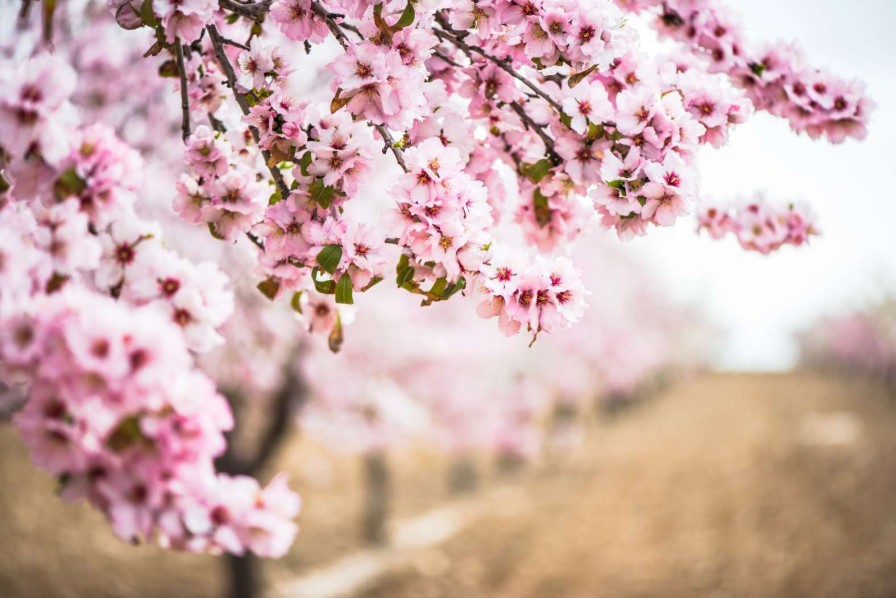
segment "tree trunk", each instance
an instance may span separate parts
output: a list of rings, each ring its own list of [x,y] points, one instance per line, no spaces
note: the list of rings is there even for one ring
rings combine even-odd
[[[470,493],[476,490],[479,483],[478,474],[474,460],[470,455],[464,454],[460,454],[453,459],[448,472],[448,490],[450,494],[457,495]]]
[[[384,545],[388,542],[387,521],[391,491],[391,483],[385,451],[377,450],[364,455],[363,464],[364,490],[364,499],[362,519],[362,538],[367,544],[376,545]]]
[[[228,570],[228,576],[230,581],[229,590],[229,598],[257,598],[260,596],[258,580],[258,559],[249,552],[242,556],[227,554],[225,562]]]
[[[305,382],[298,373],[292,357],[284,366],[284,380],[273,398],[270,412],[252,455],[239,454],[235,441],[240,431],[241,413],[245,408],[245,398],[233,393],[225,393],[235,417],[234,429],[228,434],[228,450],[215,462],[219,471],[233,475],[249,475],[255,477],[265,468],[285,439],[296,412],[309,400],[309,393]],[[233,598],[256,598],[261,595],[260,585],[262,576],[260,560],[249,552],[242,556],[228,554],[223,557],[229,581],[228,597]]]

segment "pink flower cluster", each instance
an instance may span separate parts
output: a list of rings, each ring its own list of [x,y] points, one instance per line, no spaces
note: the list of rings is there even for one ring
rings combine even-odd
[[[208,224],[214,234],[230,241],[249,230],[260,219],[273,189],[258,180],[251,161],[238,158],[231,143],[220,133],[212,131],[208,126],[200,125],[188,140],[185,160],[192,170],[192,175],[182,175],[177,184],[178,193],[174,205],[175,210],[188,222]]]
[[[728,74],[732,81],[744,89],[757,107],[788,120],[794,131],[805,132],[814,138],[824,137],[838,144],[848,138],[863,138],[872,103],[865,94],[864,85],[857,81],[847,81],[808,65],[801,51],[792,44],[777,43],[761,48],[750,44],[736,15],[716,0],[620,0],[620,4],[631,9],[659,8],[657,24],[659,30],[685,43],[700,55],[705,57],[709,70]]]
[[[623,13],[608,0],[589,1],[567,0],[455,0],[447,13],[449,22],[454,29],[470,31],[470,38],[486,48],[499,47],[505,48],[499,55],[525,56],[531,63],[543,66],[568,63],[575,70],[584,70],[594,65],[601,69],[607,68],[615,58],[628,49],[634,40],[633,29],[624,27]]]
[[[321,43],[330,34],[325,22],[312,12],[312,0],[276,0],[271,6],[270,16],[279,25],[280,29],[289,39],[316,44]]]
[[[190,350],[206,350],[221,340],[215,329],[230,313],[232,300],[223,274],[210,264],[193,265],[161,245],[157,225],[140,220],[134,213],[134,192],[139,184],[140,158],[107,129],[96,125],[79,130],[70,125],[67,97],[54,97],[41,87],[28,88],[33,80],[67,80],[71,70],[58,60],[43,57],[29,60],[16,70],[0,65],[16,95],[2,109],[21,114],[27,100],[39,118],[9,119],[13,141],[41,129],[28,147],[0,140],[7,165],[0,174],[7,186],[0,194],[0,376],[5,384],[24,385],[28,399],[15,420],[36,464],[58,476],[68,499],[86,499],[106,514],[119,536],[134,541],[141,539],[184,550],[243,553],[248,550],[264,556],[283,555],[294,537],[298,499],[280,477],[262,490],[255,480],[216,475],[213,460],[225,450],[224,433],[233,426],[229,407],[212,382],[195,368]],[[39,142],[46,130],[62,132],[52,153]],[[215,161],[195,158],[196,165],[215,171]]]
[[[29,379],[28,401],[14,420],[36,464],[60,478],[66,500],[86,499],[108,516],[117,535],[129,541],[156,539],[160,544],[181,550],[242,553],[247,550],[263,556],[282,556],[297,531],[291,520],[298,512],[298,500],[279,478],[264,490],[251,478],[230,478],[215,474],[213,460],[225,450],[224,434],[233,424],[226,400],[215,392],[213,383],[197,371],[176,327],[153,309],[133,309],[83,288],[73,287],[35,299],[29,312],[3,319],[0,355],[5,373]]]
[[[398,205],[390,213],[389,230],[411,257],[417,270],[413,278],[444,278],[449,282],[455,282],[465,274],[474,274],[480,270],[491,238],[486,232],[492,221],[484,185],[463,172],[463,164],[460,152],[452,147],[444,147],[439,139],[427,139],[404,153],[408,171],[391,192]]]
[[[723,208],[712,205],[703,208],[698,215],[698,231],[705,231],[714,239],[720,239],[729,234],[733,234],[744,249],[755,251],[765,255],[785,245],[800,246],[808,242],[810,237],[819,234],[814,215],[809,207],[802,203],[774,204],[765,201],[760,198],[731,208]]]
[[[182,43],[190,43],[198,39],[204,27],[211,22],[218,5],[217,0],[152,0],[151,7],[156,17],[160,19],[165,31],[167,43],[174,43],[177,39]]]
[[[551,332],[568,326],[580,318],[586,305],[585,298],[586,292],[579,273],[569,258],[557,258],[552,261],[539,256],[532,262],[523,264],[509,256],[495,255],[484,269],[479,281],[480,289],[486,296],[478,306],[478,314],[483,318],[497,317],[500,329],[509,336],[515,334],[524,328],[533,333],[533,341],[539,332]]]
[[[334,101],[344,105],[349,112],[373,123],[383,125],[396,130],[404,130],[428,113],[425,95],[420,92],[425,86],[427,73],[419,61],[429,55],[426,45],[404,55],[390,45],[376,45],[370,42],[362,42],[348,47],[345,53],[330,64],[329,68],[335,75],[330,87],[337,95]],[[400,39],[397,34],[391,41],[396,44]],[[414,33],[413,28],[406,32]],[[434,43],[429,40],[428,47]]]
[[[670,226],[692,211],[700,192],[694,157],[701,145],[723,146],[732,130],[759,108],[786,116],[813,135],[860,127],[868,104],[854,87],[844,88],[833,79],[802,81],[812,74],[795,58],[749,52],[736,21],[712,0],[597,0],[451,0],[429,4],[359,0],[275,0],[269,3],[224,3],[217,23],[227,40],[212,30],[187,55],[189,111],[208,110],[212,127],[198,126],[188,142],[187,161],[193,174],[180,180],[177,209],[188,221],[207,224],[215,235],[231,241],[247,235],[258,248],[256,273],[264,278],[259,288],[269,297],[293,293],[331,295],[343,304],[385,277],[387,243],[402,249],[396,269],[398,287],[426,297],[424,303],[446,299],[488,276],[495,250],[508,251],[498,226],[512,219],[527,240],[545,253],[569,246],[595,219],[624,238],[645,234],[653,226]],[[395,201],[382,233],[347,212],[349,200],[363,194],[379,143],[404,171],[388,195]],[[669,57],[641,55],[634,28],[626,24],[627,11],[655,10],[660,29],[687,42],[692,51]],[[321,102],[311,89],[301,101],[292,95],[302,84],[288,62],[301,51],[325,57],[331,95]],[[154,0],[159,30],[186,40],[211,0],[172,4]],[[801,234],[794,215],[784,242],[779,226],[756,241],[747,239],[754,225],[737,228],[744,245],[765,250],[777,243],[798,241]],[[221,109],[225,78],[245,115],[239,123]],[[547,315],[545,324],[515,315],[510,319],[535,331],[559,327]],[[314,48],[331,37],[344,51],[331,60],[325,48]],[[279,28],[279,33],[255,27],[262,16]],[[541,277],[546,266],[533,263],[520,269]],[[236,77],[229,72],[237,55]]]

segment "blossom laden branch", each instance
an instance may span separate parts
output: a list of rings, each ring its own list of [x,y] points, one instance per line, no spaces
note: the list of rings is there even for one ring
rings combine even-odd
[[[441,14],[435,17],[442,28],[434,28],[433,33],[444,41],[448,41],[460,49],[472,59],[472,53],[476,53],[492,63],[522,83],[534,93],[554,108],[557,112],[563,114],[562,106],[537,86],[523,76],[505,60],[498,59],[476,46],[470,45],[463,41],[461,34],[453,30]]]
[[[175,42],[176,65],[177,65],[180,87],[180,92],[182,119],[182,140],[186,142],[191,133],[190,116],[190,107],[188,93],[188,87],[184,59],[183,47],[178,38]]]
[[[224,48],[224,41],[214,24],[209,24],[206,28],[209,34],[216,56],[234,96],[244,115],[248,115],[250,111],[250,106],[245,96],[237,90],[236,75]],[[272,158],[270,152],[266,150],[261,150],[266,165],[271,174],[276,186],[282,197],[287,197],[290,191],[283,178],[282,174],[276,164],[272,163]],[[250,125],[249,128],[256,142],[260,142],[260,135],[257,128]]]

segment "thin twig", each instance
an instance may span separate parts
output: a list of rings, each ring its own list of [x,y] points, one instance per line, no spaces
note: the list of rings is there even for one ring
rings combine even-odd
[[[237,90],[235,73],[224,49],[224,43],[214,24],[210,24],[205,28],[208,32],[217,58],[223,70],[233,94],[244,115],[249,115],[250,107],[244,95]],[[272,176],[279,191],[284,199],[289,196],[290,191],[285,182],[279,169],[276,165],[271,166],[271,154],[266,150],[261,151],[266,165]],[[260,140],[260,134],[256,127],[249,125],[250,131],[257,144]]]
[[[384,154],[391,150],[397,162],[404,172],[408,173],[408,169],[404,159],[402,150],[397,146],[395,141],[387,127],[380,125],[369,123],[372,126],[378,131],[383,139],[384,146],[382,151]]]
[[[477,46],[472,46],[463,41],[459,35],[451,29],[447,22],[441,14],[435,17],[443,29],[434,28],[433,33],[443,41],[447,41],[456,46],[469,56],[472,52],[478,54],[496,65],[507,73],[521,82],[541,98],[547,102],[560,113],[562,114],[562,106],[526,78],[521,75],[508,64],[506,60],[502,60],[492,56]]]
[[[187,80],[185,66],[183,48],[179,39],[175,39],[176,58],[176,62],[179,73],[182,119],[182,138],[185,143],[191,133],[190,116],[190,108],[189,104]]]
[[[250,50],[249,46],[222,36],[221,39],[223,43],[239,48],[246,50]]]
[[[464,66],[455,61],[449,57],[445,54],[437,50],[434,50],[433,54],[438,58],[443,61],[457,68],[464,68]]]
[[[312,2],[311,5],[312,12],[322,19],[339,42],[343,49],[346,49],[349,41],[339,23],[336,22],[334,16],[333,16],[316,2]]]
[[[266,249],[263,243],[256,235],[251,232],[246,231],[247,238],[260,249],[263,251]]]
[[[28,28],[30,19],[30,13],[33,2],[33,0],[22,0],[22,1],[18,15],[18,22],[17,24],[18,28],[23,30]]]
[[[510,102],[509,105],[514,112],[519,115],[528,128],[534,131],[540,137],[544,144],[550,159],[556,165],[562,163],[562,160],[555,150],[554,141],[544,130],[544,128],[532,119],[521,105],[516,102]]]

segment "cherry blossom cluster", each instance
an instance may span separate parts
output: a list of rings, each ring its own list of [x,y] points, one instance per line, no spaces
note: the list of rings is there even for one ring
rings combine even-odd
[[[747,250],[768,254],[786,245],[800,246],[808,242],[810,237],[819,234],[814,214],[806,203],[772,203],[759,198],[755,200],[728,207],[713,205],[705,206],[698,215],[698,231],[705,231],[712,239],[720,239],[730,234],[735,236],[742,247]]]
[[[449,283],[455,283],[463,274],[476,273],[480,270],[491,238],[486,232],[492,222],[485,185],[464,173],[461,154],[454,148],[444,146],[440,140],[432,138],[424,141],[404,153],[408,170],[391,193],[396,199],[396,207],[392,216],[394,222],[390,232],[398,239],[398,244],[409,252],[415,268],[432,269],[432,278],[443,278]]]
[[[541,258],[521,266],[510,256],[504,259],[497,257],[492,259],[480,282],[480,290],[488,296],[478,305],[478,313],[485,318],[498,317],[499,327],[508,336],[515,334],[522,328],[537,333],[543,331],[550,333],[578,320],[584,310],[586,292],[579,273],[568,258],[559,258],[550,262]]]
[[[625,27],[624,14],[608,0],[586,2],[553,0],[517,2],[508,0],[484,1],[461,0],[453,4],[447,14],[447,20],[453,29],[471,32],[469,39],[485,48],[501,48],[500,56],[526,57],[528,63],[539,67],[567,64],[576,72],[594,68],[604,69],[629,48],[634,35],[631,29]]]
[[[207,224],[214,235],[227,240],[233,240],[249,231],[262,215],[272,190],[256,176],[253,161],[237,158],[238,154],[225,136],[202,124],[187,141],[185,160],[193,175],[184,174],[177,183],[178,194],[173,207],[187,222]],[[245,151],[258,155],[251,147]]]
[[[217,475],[213,462],[225,449],[224,433],[233,426],[229,407],[210,379],[196,369],[190,350],[205,350],[221,341],[216,331],[230,313],[232,300],[223,274],[212,263],[193,264],[162,245],[158,226],[135,215],[135,204],[141,169],[140,157],[102,125],[77,128],[69,98],[75,87],[75,75],[61,60],[42,55],[15,66],[0,62],[0,73],[6,83],[0,103],[0,122],[6,134],[0,143],[3,160],[0,201],[0,374],[5,382],[24,386],[28,398],[15,420],[35,463],[58,477],[67,498],[88,500],[106,515],[118,535],[132,541],[143,540],[182,550],[282,556],[294,538],[298,499],[279,477],[262,489],[254,479]]]
[[[700,188],[693,157],[701,145],[720,147],[757,106],[792,119],[791,113],[770,108],[769,99],[788,83],[770,77],[775,68],[742,63],[740,52],[705,51],[709,33],[738,48],[740,33],[720,7],[684,1],[663,5],[661,26],[690,34],[698,51],[672,57],[642,55],[635,29],[626,23],[626,11],[651,9],[655,2],[455,0],[439,4],[296,0],[251,3],[201,0],[136,6],[116,0],[110,4],[123,26],[134,27],[138,19],[157,34],[149,54],[169,53],[168,71],[180,76],[188,163],[193,174],[180,180],[177,209],[190,222],[207,224],[213,234],[230,242],[248,236],[258,248],[259,289],[272,299],[290,292],[298,308],[312,299],[327,313],[317,323],[334,322],[327,295],[341,305],[385,278],[397,246],[396,284],[424,298],[424,305],[459,294],[482,292],[504,329],[554,330],[577,319],[579,300],[566,309],[566,291],[548,283],[518,292],[525,305],[529,290],[559,309],[532,316],[513,296],[518,290],[492,289],[498,257],[513,252],[499,226],[511,220],[542,253],[565,249],[595,222],[625,238],[646,233],[651,226],[670,226],[693,210]],[[374,173],[374,146],[380,144],[403,171],[388,193],[395,205],[381,223],[350,216]],[[335,41],[343,52],[323,56],[331,94],[321,97],[321,87],[297,100],[294,63],[300,49],[314,59],[318,47]],[[551,257],[519,260],[511,270],[522,279],[542,279],[561,269],[572,296],[580,297],[574,269]],[[831,117],[816,99],[804,128],[814,131]],[[738,68],[770,82],[762,93],[744,82]],[[232,95],[244,117],[232,119],[226,95]],[[724,20],[728,33],[712,30]],[[190,129],[191,119],[210,122]]]
[[[747,39],[737,15],[721,3],[713,0],[618,0],[619,4],[630,10],[654,10],[659,31],[683,42],[705,60],[708,70],[728,74],[732,81],[746,91],[756,107],[788,120],[794,131],[805,132],[813,138],[824,137],[835,144],[849,138],[863,139],[872,104],[861,82],[845,80],[830,73],[810,66],[799,48],[792,44],[779,43],[757,46]]]

